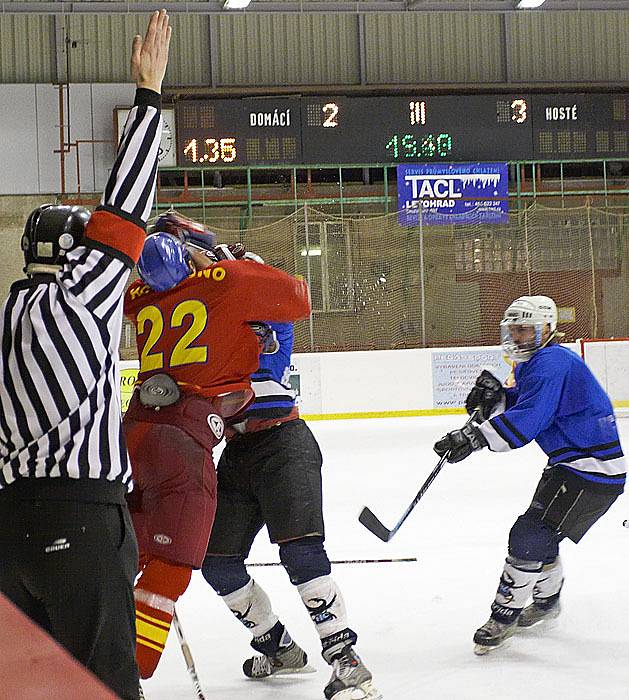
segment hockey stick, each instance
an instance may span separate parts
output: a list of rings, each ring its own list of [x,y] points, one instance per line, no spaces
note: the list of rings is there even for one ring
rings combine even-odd
[[[173,623],[187,667],[188,672],[194,685],[196,696],[198,700],[206,700],[206,699],[201,687],[189,646],[184,636],[182,627],[176,612],[175,610],[173,618]]]
[[[377,537],[385,542],[389,542],[410,514],[420,500],[424,495],[446,462],[448,454],[447,452],[439,460],[436,466],[421,487],[413,500],[393,528],[389,530],[383,524],[371,510],[365,506],[362,510],[359,516],[359,522]],[[464,427],[468,426],[478,415],[479,409],[475,409],[466,422]]]
[[[405,557],[403,558],[390,558],[368,559],[352,559],[330,560],[330,564],[336,565],[349,564],[365,564],[388,563],[394,563],[417,562],[417,557]],[[247,567],[254,567],[283,566],[282,562],[254,562],[247,564]]]

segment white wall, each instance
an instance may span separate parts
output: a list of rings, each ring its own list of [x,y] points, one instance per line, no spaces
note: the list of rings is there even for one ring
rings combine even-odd
[[[45,194],[61,192],[60,154],[54,152],[60,148],[60,115],[58,87],[53,85],[0,84],[0,123],[3,127],[0,142],[0,161],[5,166],[0,169],[0,195],[19,194]],[[130,84],[76,84],[70,86],[69,101],[64,90],[64,112],[65,140],[73,143],[77,141],[108,140],[105,144],[84,143],[79,146],[81,192],[100,192],[103,188],[114,157],[114,107],[129,106],[133,103],[134,87]],[[77,192],[76,149],[72,148],[65,156],[66,192]]]
[[[430,415],[460,412],[476,377],[486,367],[502,380],[506,379],[512,367],[504,361],[500,346],[418,349],[406,350],[297,354],[292,357],[292,378],[299,386],[299,403],[301,413],[309,419]],[[122,362],[123,410],[130,396],[138,366],[136,362]],[[599,363],[592,368],[600,381],[604,381],[603,373],[610,370]],[[615,371],[626,372],[629,360],[624,359],[620,364],[615,360]],[[629,405],[628,396],[615,397],[614,406]],[[577,343],[564,345],[579,354],[580,349]]]

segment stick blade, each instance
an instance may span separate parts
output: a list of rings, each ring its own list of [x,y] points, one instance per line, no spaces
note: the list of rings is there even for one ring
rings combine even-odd
[[[368,507],[364,507],[359,516],[359,522],[377,537],[387,543],[391,538],[392,532],[386,528]]]

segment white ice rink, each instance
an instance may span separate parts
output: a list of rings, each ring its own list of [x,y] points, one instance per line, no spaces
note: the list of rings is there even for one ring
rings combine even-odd
[[[577,546],[566,540],[561,549],[566,577],[562,614],[551,629],[518,633],[506,646],[482,658],[473,654],[472,634],[487,619],[505,555],[508,532],[515,518],[527,508],[545,460],[536,444],[508,454],[476,453],[462,463],[446,466],[392,541],[383,544],[357,522],[357,514],[366,504],[391,528],[437,462],[431,447],[436,438],[464,422],[464,416],[443,417],[312,422],[311,427],[320,443],[324,457],[324,491],[328,554],[331,559],[356,559],[417,557],[417,563],[354,564],[333,566],[333,574],[345,596],[350,624],[359,634],[358,648],[385,700],[545,700],[627,700],[629,696],[629,531],[621,523],[629,514],[629,498],[624,494]],[[321,700],[330,672],[320,655],[319,640],[296,591],[281,566],[250,568],[250,572],[270,595],[275,610],[298,643],[307,651],[317,673],[254,681],[242,676],[241,663],[250,653],[250,636],[196,571],[178,610],[207,700]],[[173,629],[155,677],[144,683],[147,700],[194,700],[195,694]],[[269,544],[265,530],[261,531],[248,562],[278,562],[277,548]],[[629,450],[629,419],[619,420],[625,451]]]

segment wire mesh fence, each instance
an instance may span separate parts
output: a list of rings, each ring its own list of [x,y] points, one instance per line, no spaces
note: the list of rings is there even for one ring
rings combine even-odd
[[[220,243],[241,242],[271,265],[305,277],[310,285],[313,311],[308,320],[297,323],[295,352],[312,352],[499,344],[499,322],[506,305],[522,294],[544,294],[554,298],[559,308],[560,328],[568,341],[583,337],[629,336],[629,215],[591,206],[555,209],[535,204],[510,216],[509,223],[406,227],[399,223],[398,215],[339,217],[308,205],[268,225],[242,230],[215,228]],[[122,356],[127,359],[135,357],[135,331],[128,325],[123,333]]]

